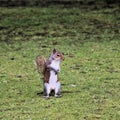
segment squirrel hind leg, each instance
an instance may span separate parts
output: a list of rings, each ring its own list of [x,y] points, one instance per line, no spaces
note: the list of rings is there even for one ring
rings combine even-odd
[[[61,84],[59,83],[61,82],[57,82],[56,84],[55,93],[54,97],[55,95],[55,97],[59,97]]]
[[[50,91],[51,93],[50,87],[48,83],[45,83],[44,86],[45,95],[44,98],[49,98],[49,97]]]

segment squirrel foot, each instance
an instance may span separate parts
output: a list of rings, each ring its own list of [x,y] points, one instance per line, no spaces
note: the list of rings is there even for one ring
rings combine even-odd
[[[60,98],[62,96],[55,94],[57,95],[53,95],[57,98]]]
[[[47,96],[44,96],[44,98],[49,99],[51,97]]]

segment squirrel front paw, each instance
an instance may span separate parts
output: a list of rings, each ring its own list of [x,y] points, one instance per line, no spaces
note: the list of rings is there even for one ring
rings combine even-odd
[[[55,74],[57,74],[61,71],[59,69],[57,70],[55,70]]]

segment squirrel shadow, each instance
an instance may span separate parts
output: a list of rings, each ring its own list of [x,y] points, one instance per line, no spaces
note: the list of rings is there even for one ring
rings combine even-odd
[[[62,95],[67,94],[71,94],[76,93],[80,93],[82,91],[76,90],[61,90],[60,95],[64,96]],[[37,95],[40,96],[44,96],[44,92],[42,90],[41,92],[37,92]],[[51,92],[50,96],[53,96],[54,94],[54,90],[52,91]],[[62,84],[62,86],[66,86],[66,84]]]
[[[67,94],[71,94],[75,93],[79,93],[82,92],[77,90],[77,91],[64,90],[63,89],[60,93],[60,95],[64,96],[62,95]],[[39,96],[43,96],[44,94],[44,92],[42,91],[40,92],[38,92],[37,95]],[[54,91],[52,92],[51,92],[50,96],[53,96],[54,95]]]

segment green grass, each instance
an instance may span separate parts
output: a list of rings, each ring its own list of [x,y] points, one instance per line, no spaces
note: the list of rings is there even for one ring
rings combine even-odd
[[[73,8],[50,7],[46,8],[37,8],[0,8],[0,119],[5,120],[119,120],[120,116],[120,19],[119,8],[116,8],[96,10]],[[49,100],[44,99],[41,93],[43,90],[43,85],[40,74],[39,76],[33,62],[37,55],[43,55],[47,58],[55,47],[65,54],[65,61],[62,62],[61,67],[61,72],[59,75],[62,86],[61,93],[62,97],[57,99],[52,96]]]

